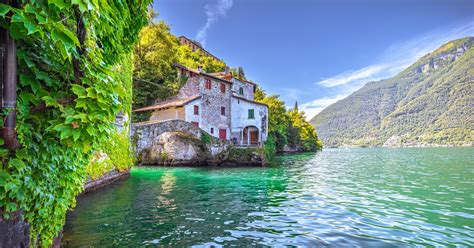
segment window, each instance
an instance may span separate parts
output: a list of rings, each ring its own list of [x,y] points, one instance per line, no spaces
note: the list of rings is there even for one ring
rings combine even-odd
[[[225,107],[221,107],[221,115],[225,116]]]
[[[195,127],[199,127],[199,123],[197,122],[191,122],[191,124]]]
[[[220,87],[221,93],[225,93],[226,89],[226,85],[223,83],[221,83]]]
[[[244,90],[241,86],[239,89],[239,94],[242,95],[244,94]]]
[[[248,112],[248,119],[254,119],[255,118],[254,115],[254,109],[249,109]]]
[[[199,106],[195,105],[194,106],[194,115],[199,115]]]
[[[215,133],[214,132],[214,128],[211,128],[210,131],[211,134]]]
[[[205,88],[207,89],[211,89],[211,80],[209,79],[205,79]]]

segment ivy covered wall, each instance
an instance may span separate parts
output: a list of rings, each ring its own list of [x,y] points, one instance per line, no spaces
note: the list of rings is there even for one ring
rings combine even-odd
[[[139,30],[147,23],[146,9],[151,0],[125,0],[119,1],[105,0],[21,0],[16,7],[0,4],[0,25],[10,31],[11,37],[16,40],[18,65],[17,132],[20,148],[13,151],[0,148],[1,161],[0,174],[0,208],[3,212],[3,218],[8,219],[13,212],[22,211],[22,217],[30,226],[30,236],[32,245],[45,247],[49,246],[64,224],[66,211],[75,206],[75,196],[81,192],[86,176],[86,167],[94,150],[98,150],[115,129],[115,116],[120,112],[126,113],[130,111],[131,98],[130,63],[130,54],[137,39]],[[3,118],[10,109],[1,113]]]

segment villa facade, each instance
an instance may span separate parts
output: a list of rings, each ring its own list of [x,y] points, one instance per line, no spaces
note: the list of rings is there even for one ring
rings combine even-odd
[[[168,100],[159,102],[154,105],[134,110],[134,112],[149,111],[153,111],[149,121],[160,122],[172,120],[183,120],[189,122],[205,131],[211,135],[222,140],[229,140],[238,145],[258,145],[267,140],[268,122],[268,108],[265,104],[254,101],[254,95],[257,85],[252,82],[240,80],[232,76],[231,72],[207,73],[199,69],[193,69],[177,64],[178,76],[186,76],[188,80],[176,96]]]

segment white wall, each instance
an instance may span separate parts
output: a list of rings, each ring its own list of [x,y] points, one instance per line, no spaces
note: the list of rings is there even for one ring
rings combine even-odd
[[[267,106],[253,103],[233,97],[232,96],[231,105],[231,116],[232,134],[234,138],[237,133],[239,133],[247,126],[254,126],[258,128],[259,132],[259,138],[262,142],[266,141],[268,128],[268,110]],[[248,119],[248,109],[254,109],[254,119]],[[265,132],[262,131],[262,118],[266,115]],[[239,141],[241,137],[237,137]]]
[[[201,126],[201,103],[201,99],[196,99],[192,101],[187,103],[184,108],[185,108],[185,121],[190,122],[199,122],[199,127],[203,128]],[[194,115],[194,107],[195,105],[199,106],[199,115]]]

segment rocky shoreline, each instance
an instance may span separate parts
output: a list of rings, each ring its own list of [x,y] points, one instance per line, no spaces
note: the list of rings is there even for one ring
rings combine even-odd
[[[138,165],[171,166],[264,166],[266,162],[264,151],[261,146],[235,146],[229,141],[217,139],[190,123],[178,120],[155,123],[141,123],[132,125],[132,140],[138,160]]]

